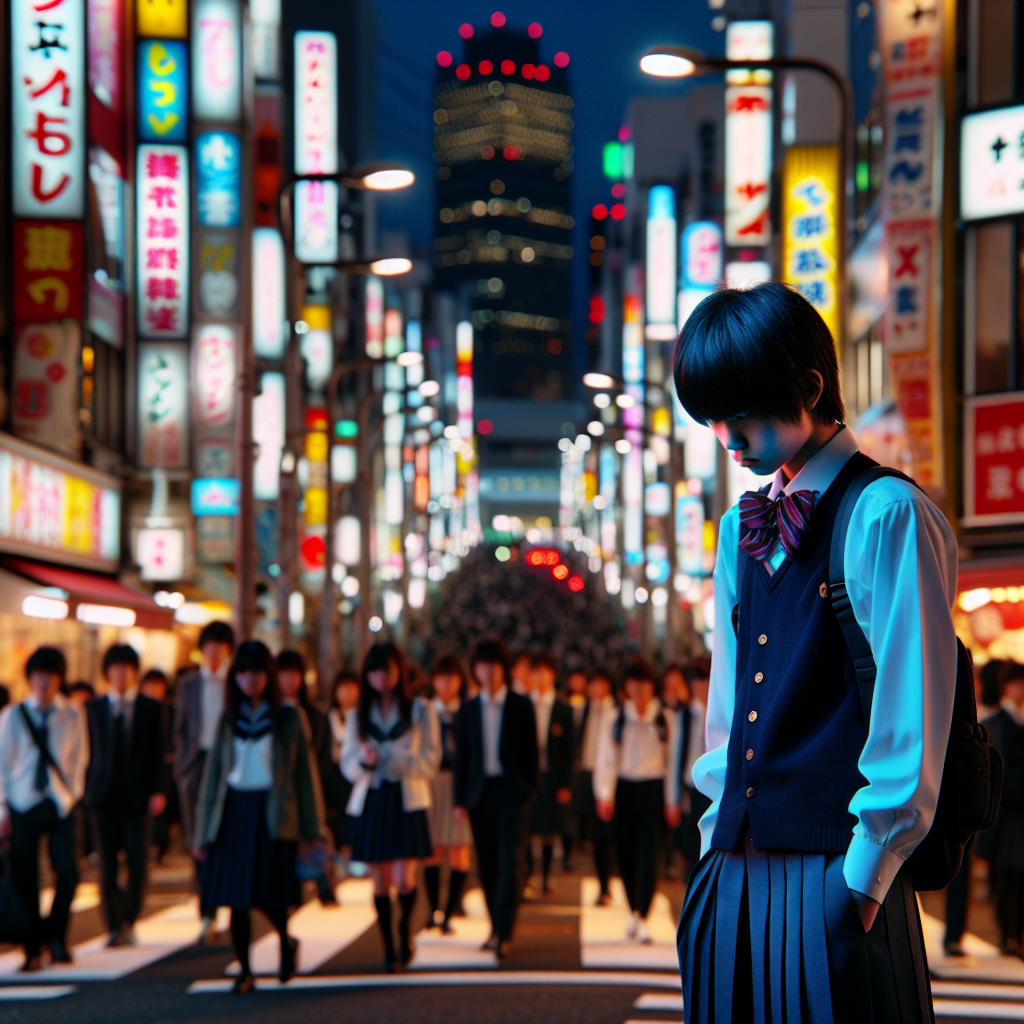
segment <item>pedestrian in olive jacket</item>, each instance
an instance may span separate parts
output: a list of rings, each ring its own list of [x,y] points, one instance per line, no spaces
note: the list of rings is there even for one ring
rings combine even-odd
[[[204,769],[196,815],[195,839],[197,859],[204,860],[200,898],[204,906],[231,906],[231,934],[242,969],[234,990],[247,993],[255,986],[248,959],[251,933],[250,908],[261,909],[278,931],[281,942],[280,978],[284,983],[296,969],[298,942],[287,935],[287,909],[302,902],[295,867],[299,840],[313,841],[325,836],[322,795],[298,710],[281,704],[275,662],[264,644],[248,640],[238,648],[226,682],[225,711]]]

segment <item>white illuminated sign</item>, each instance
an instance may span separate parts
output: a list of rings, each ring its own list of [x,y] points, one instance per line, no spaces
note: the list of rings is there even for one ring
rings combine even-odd
[[[185,530],[172,528],[144,528],[139,530],[136,536],[136,560],[140,568],[141,579],[155,581],[173,581],[182,579],[185,574]]]
[[[261,358],[282,358],[287,341],[285,282],[285,253],[283,241],[279,231],[275,228],[262,227],[254,229],[252,254],[253,266],[253,343],[255,354]]]
[[[366,281],[365,290],[365,342],[366,354],[372,358],[381,358],[384,354],[384,294],[383,285],[379,278],[370,276]]]
[[[258,81],[277,81],[280,77],[280,48],[281,0],[250,0],[250,10],[252,25],[254,74]]]
[[[187,344],[179,343],[143,343],[138,346],[138,404],[139,464],[142,468],[180,469],[189,467],[188,429],[189,423],[188,409],[189,375]]]
[[[360,546],[361,530],[359,517],[347,515],[340,518],[336,524],[335,537],[335,551],[336,559],[344,565],[351,567],[358,565],[360,560]]]
[[[670,186],[660,185],[651,188],[648,193],[648,208],[646,254],[646,311],[648,324],[668,328],[662,340],[673,339],[675,335],[676,302],[676,226],[674,190]],[[654,338],[654,334],[648,331],[648,336]]]
[[[1015,215],[1024,212],[1024,104],[966,115],[961,122],[960,213],[964,221]]]
[[[236,332],[233,326],[219,324],[204,324],[196,330],[193,347],[195,363],[194,379],[196,400],[196,414],[200,423],[213,427],[229,424],[233,416],[236,378]]]
[[[335,174],[338,170],[337,113],[337,46],[335,34],[328,32],[298,31],[294,35],[295,155],[295,173],[299,175]]]
[[[188,324],[189,253],[188,238],[189,207],[188,190],[188,150],[183,146],[160,145],[140,145],[137,156],[137,237],[138,259],[137,290],[138,330],[141,337],[180,338],[186,336]]]
[[[11,26],[12,168],[12,201],[15,216],[77,218],[84,216],[85,156],[85,52],[86,48],[85,5],[81,0],[12,0],[10,7]]]
[[[200,120],[236,121],[240,119],[241,107],[241,40],[239,0],[192,0],[192,100],[194,117]]]
[[[262,374],[261,393],[253,399],[253,439],[258,448],[254,469],[254,495],[257,500],[274,501],[279,497],[279,480],[281,456],[285,441],[285,384],[283,374],[276,372]]]
[[[302,263],[315,264],[334,263],[338,258],[338,184],[333,181],[307,180],[298,182],[295,187],[295,256]]]

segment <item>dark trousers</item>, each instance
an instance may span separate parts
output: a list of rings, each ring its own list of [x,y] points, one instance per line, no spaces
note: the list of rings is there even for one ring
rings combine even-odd
[[[662,780],[629,781],[620,779],[617,784],[614,820],[618,865],[631,909],[646,917],[654,894],[659,833],[664,809],[664,785]]]
[[[46,799],[23,814],[11,808],[12,836],[12,875],[29,922],[29,935],[24,947],[28,957],[36,956],[44,942],[52,938],[64,942],[67,930],[71,905],[78,880],[75,846],[75,828],[73,815],[61,819],[52,800]],[[41,919],[39,908],[39,845],[43,834],[47,834],[50,860],[56,876],[55,894],[50,914],[45,921]]]
[[[201,780],[207,755],[207,751],[198,751],[195,763],[186,775],[177,780],[179,799],[179,810],[182,839],[189,847],[189,852],[195,847],[197,840],[193,833]],[[197,891],[202,891],[202,862],[194,860],[194,865]],[[212,918],[216,916],[216,907],[201,906],[201,917]]]
[[[470,813],[479,873],[494,933],[503,940],[511,936],[517,908],[524,884],[523,870],[524,858],[522,849],[529,805],[513,799],[508,793],[505,780],[501,777],[487,780],[480,803]]]
[[[614,834],[612,823],[603,821],[597,815],[595,798],[593,792],[593,774],[590,770],[581,771],[577,791],[578,802],[580,809],[578,817],[579,827],[579,839],[584,840],[589,839],[592,843],[594,866],[598,876],[602,896],[608,892],[611,864],[611,850]]]
[[[993,865],[991,869],[993,893],[996,917],[1001,931],[1004,943],[1020,944],[1024,927],[1024,869],[1014,866],[1008,867]]]
[[[947,945],[960,942],[966,927],[966,922],[969,900],[971,860],[971,844],[964,851],[960,870],[946,890],[946,928],[944,941]]]
[[[132,926],[140,913],[146,876],[148,837],[149,829],[145,815],[130,813],[117,796],[112,796],[99,804],[93,811],[94,832],[100,852],[102,891],[108,928],[112,933],[124,925]],[[125,853],[128,878],[127,890],[118,885],[119,853],[123,849]]]

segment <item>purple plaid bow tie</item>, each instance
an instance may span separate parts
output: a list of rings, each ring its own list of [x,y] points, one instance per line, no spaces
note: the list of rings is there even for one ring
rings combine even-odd
[[[740,499],[740,522],[741,532],[740,547],[757,560],[764,560],[778,538],[787,554],[796,555],[802,541],[810,528],[810,520],[819,492],[808,490],[801,490],[788,494],[783,494],[773,501],[767,495],[754,491],[745,492]]]

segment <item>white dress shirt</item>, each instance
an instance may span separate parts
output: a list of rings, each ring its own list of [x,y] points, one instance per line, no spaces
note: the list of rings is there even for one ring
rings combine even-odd
[[[614,728],[620,713],[611,709],[603,715],[601,737],[593,778],[595,800],[614,802],[618,779],[632,782],[662,779],[665,785],[665,804],[678,804],[678,779],[673,767],[678,761],[679,726],[677,714],[668,708],[664,715],[667,732],[666,741],[661,740],[656,722],[662,707],[661,702],[656,697],[649,702],[643,716],[639,715],[632,701],[628,699],[624,705],[624,722],[619,743],[615,741]]]
[[[500,740],[504,707],[507,694],[507,687],[502,687],[501,691],[492,697],[487,690],[482,690],[480,694],[481,707],[484,775],[488,778],[496,778],[504,774],[500,758]]]
[[[536,690],[531,695],[534,705],[538,752],[538,767],[540,772],[546,772],[548,768],[548,743],[550,722],[553,705],[555,701],[555,694],[553,690],[541,696]]]
[[[853,612],[869,641],[877,668],[868,735],[857,765],[868,783],[854,795],[848,809],[858,819],[843,867],[847,886],[881,903],[900,868],[927,833],[934,817],[951,719],[957,661],[956,640],[950,610],[956,592],[957,545],[946,518],[917,487],[888,476],[865,487],[854,508],[844,550],[845,578]],[[735,603],[739,525],[738,505],[722,516],[714,579],[715,627],[705,740],[707,751],[692,768],[695,787],[713,802],[701,820],[702,854],[710,848],[725,782],[736,687],[736,638],[730,623]],[[849,428],[840,430],[787,484],[778,472],[768,496],[808,489],[824,494],[858,446]],[[786,557],[779,544],[766,561],[776,570]]]
[[[604,716],[617,708],[614,699],[610,694],[598,701],[590,701],[582,741],[581,770],[593,772],[597,758],[604,725]]]
[[[89,742],[86,715],[76,704],[57,694],[51,703],[47,718],[48,748],[63,777],[63,781],[50,765],[46,788],[42,793],[34,786],[39,753],[33,738],[26,726],[19,705],[10,704],[0,712],[0,822],[7,817],[9,808],[21,813],[27,812],[47,798],[52,799],[61,818],[65,818],[84,794],[86,772],[89,760]],[[35,696],[31,695],[23,703],[38,729],[44,720]]]
[[[208,751],[215,745],[219,725],[224,709],[225,686],[229,665],[226,660],[214,674],[205,664],[201,668],[202,689],[201,694],[201,724],[199,740],[199,750]]]
[[[683,766],[682,779],[683,784],[689,787],[693,787],[693,769],[696,762],[705,752],[705,732],[706,709],[703,703],[694,698],[689,705],[690,713],[690,722],[689,743],[686,762]]]
[[[110,707],[111,722],[123,713],[125,734],[126,738],[131,738],[136,698],[139,692],[136,687],[121,695],[112,689],[105,695]]]
[[[273,758],[274,730],[272,728],[259,738],[243,738],[237,735],[233,736],[233,766],[226,779],[228,786],[236,791],[249,792],[270,790],[273,779]],[[246,702],[241,705],[240,713],[252,721],[269,706],[264,703],[257,709],[252,709],[250,703]]]

